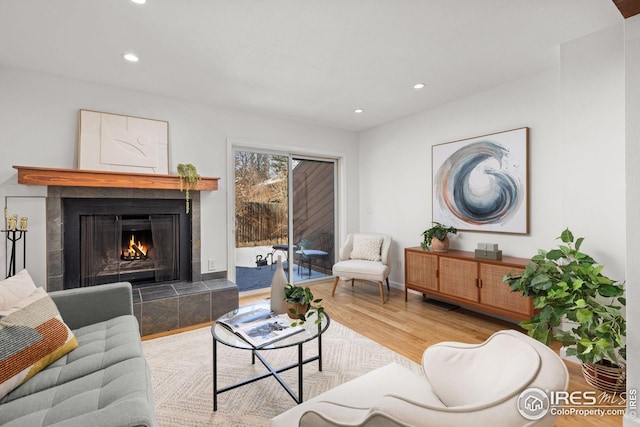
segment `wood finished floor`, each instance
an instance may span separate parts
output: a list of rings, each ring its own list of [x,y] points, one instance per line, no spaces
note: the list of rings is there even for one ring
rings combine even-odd
[[[504,329],[520,329],[517,324],[505,321],[460,308],[448,310],[424,299],[421,295],[409,293],[408,302],[404,302],[404,290],[392,288],[389,294],[385,291],[387,302],[383,305],[380,300],[377,284],[357,281],[354,287],[341,281],[336,292],[335,297],[331,297],[332,279],[318,283],[311,284],[311,288],[316,298],[323,298],[323,305],[332,319],[416,362],[420,363],[424,348],[442,341],[455,341],[471,343],[480,343],[496,331]],[[555,427],[622,426],[622,416],[586,416],[573,415],[558,417]],[[594,390],[585,382],[578,364],[566,361],[570,376],[569,391],[579,391]],[[240,298],[240,306],[270,296],[267,293]],[[559,345],[553,348],[558,351]]]
[[[357,281],[354,287],[342,281],[338,285],[335,296],[331,297],[332,280],[310,285],[315,297],[323,298],[323,304],[331,318],[386,347],[419,363],[426,347],[442,341],[455,341],[473,343],[480,343],[497,331],[503,329],[512,329],[523,330],[516,324],[460,308],[453,310],[447,310],[423,299],[421,295],[410,293],[405,304],[403,290],[394,288],[385,295],[387,302],[381,305],[377,284]],[[561,416],[556,423],[556,427],[622,426],[622,416]],[[570,375],[569,391],[594,389],[585,382],[578,363],[566,362]],[[265,295],[242,299],[242,304],[249,303],[251,299],[268,297]],[[557,352],[560,346],[554,346]]]

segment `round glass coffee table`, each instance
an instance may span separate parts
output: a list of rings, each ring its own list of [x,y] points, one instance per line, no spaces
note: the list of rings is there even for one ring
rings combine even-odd
[[[225,326],[219,322],[261,310],[270,310],[270,304],[266,302],[241,307],[225,314],[216,320],[211,327],[211,332],[213,339],[213,410],[217,411],[217,395],[219,394],[262,379],[273,376],[297,403],[303,403],[303,365],[318,359],[318,369],[322,372],[322,335],[330,325],[330,319],[326,312],[319,324],[314,323],[317,318],[314,313],[302,326],[302,331],[286,337],[267,345],[256,348]],[[251,363],[255,364],[256,358],[267,368],[268,372],[218,389],[217,378],[217,347],[218,343],[240,350],[246,350],[251,352]],[[293,346],[298,346],[297,361],[284,367],[273,368],[259,352],[282,349]],[[298,394],[296,395],[289,385],[278,374],[295,368],[298,370]],[[303,357],[303,344],[317,339],[318,355],[305,359]]]

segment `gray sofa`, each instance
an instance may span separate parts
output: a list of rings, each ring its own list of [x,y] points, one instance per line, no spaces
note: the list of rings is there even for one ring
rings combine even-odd
[[[156,426],[150,371],[143,355],[138,323],[133,314],[132,289],[128,282],[110,284],[49,293],[66,323],[73,331],[79,343],[78,347],[53,363],[0,400],[0,425],[7,427],[28,426],[85,427]]]

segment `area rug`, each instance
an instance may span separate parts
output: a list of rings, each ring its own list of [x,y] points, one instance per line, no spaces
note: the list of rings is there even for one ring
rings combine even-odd
[[[268,426],[271,418],[295,406],[295,402],[274,378],[267,378],[218,395],[218,410],[213,412],[212,383],[212,341],[210,327],[199,329],[143,342],[144,353],[151,369],[158,426],[166,427],[227,426]],[[392,362],[396,362],[418,373],[422,373],[419,365],[332,320],[331,325],[323,336],[323,371],[319,372],[317,361],[304,365],[303,398],[307,400],[338,385]],[[252,366],[249,351],[234,349],[218,343],[218,388],[267,372],[259,362]],[[265,351],[263,355],[275,367],[285,366],[295,361],[298,355],[295,348]],[[297,394],[297,370],[296,369],[280,374]],[[317,354],[317,341],[304,344],[305,358]]]

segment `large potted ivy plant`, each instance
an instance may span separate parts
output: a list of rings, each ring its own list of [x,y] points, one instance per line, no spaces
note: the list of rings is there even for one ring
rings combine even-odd
[[[504,279],[513,290],[533,299],[535,313],[530,319],[520,323],[530,336],[548,345],[555,337],[566,350],[566,356],[574,356],[582,362],[582,371],[588,383],[601,390],[609,392],[621,392],[625,390],[626,322],[621,309],[626,305],[623,283],[613,280],[602,274],[603,266],[598,264],[592,257],[580,251],[584,238],[575,239],[570,229],[565,229],[559,238],[564,243],[551,250],[539,250],[522,273],[507,274]],[[563,328],[563,320],[567,321]]]

